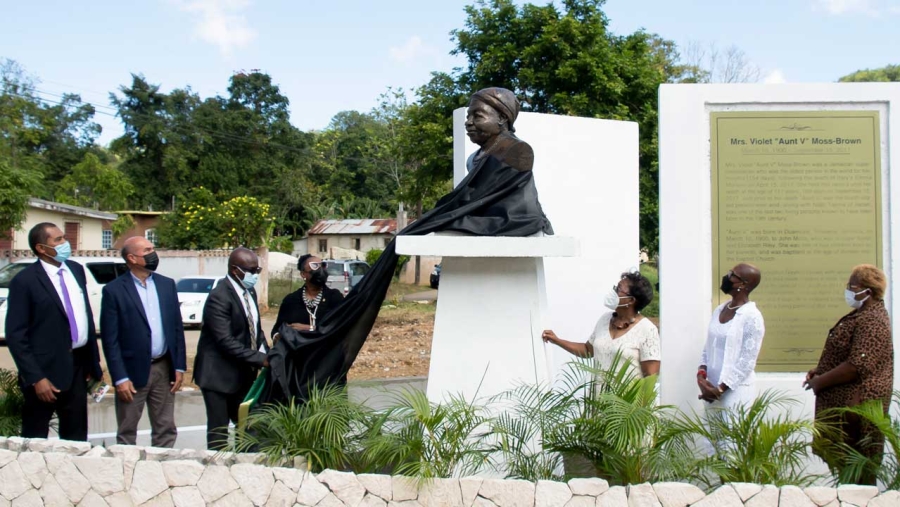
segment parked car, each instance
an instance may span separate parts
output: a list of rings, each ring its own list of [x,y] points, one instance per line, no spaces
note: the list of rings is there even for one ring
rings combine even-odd
[[[430,286],[434,289],[438,289],[440,276],[441,272],[441,264],[437,264],[433,270],[430,276]]]
[[[331,260],[324,260],[328,277],[328,286],[342,291],[345,295],[362,280],[363,276],[370,270],[370,266],[364,261],[352,260]]]
[[[87,290],[96,328],[100,332],[100,312],[103,286],[118,276],[127,272],[127,268],[123,259],[115,257],[74,257],[69,260],[77,262],[85,268]],[[5,325],[7,310],[6,301],[9,295],[10,282],[20,272],[36,261],[35,259],[25,259],[7,265],[0,269],[0,344],[5,345]]]
[[[182,278],[177,282],[176,286],[183,324],[187,326],[192,325],[200,326],[202,323],[203,310],[210,291],[225,277],[219,276],[192,276]]]

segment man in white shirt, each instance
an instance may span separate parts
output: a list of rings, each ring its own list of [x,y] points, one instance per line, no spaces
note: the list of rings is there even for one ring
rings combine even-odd
[[[50,418],[56,413],[59,419],[59,437],[68,440],[87,440],[87,382],[90,377],[100,381],[102,375],[96,332],[87,293],[84,269],[80,264],[68,260],[72,249],[63,232],[52,223],[40,223],[29,230],[29,246],[39,260],[18,274],[10,284],[6,324],[7,342],[19,372],[19,378],[25,401],[22,426],[23,438],[48,438]]]

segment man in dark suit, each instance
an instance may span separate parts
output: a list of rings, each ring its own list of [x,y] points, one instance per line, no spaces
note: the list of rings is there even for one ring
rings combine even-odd
[[[99,381],[102,375],[96,334],[86,286],[85,272],[80,264],[67,260],[71,253],[71,247],[62,231],[52,223],[39,223],[28,232],[29,246],[39,260],[21,272],[11,281],[7,303],[6,336],[8,346],[19,372],[19,379],[25,400],[22,418],[22,436],[28,438],[48,438],[50,420],[55,411],[59,420],[59,438],[67,440],[87,441],[87,381],[90,376]]]
[[[185,340],[175,282],[170,278],[154,273],[159,263],[159,257],[150,241],[142,237],[131,237],[125,243],[121,251],[130,272],[104,286],[101,310],[101,323],[103,348],[111,378],[116,388],[117,444],[136,445],[137,427],[146,404],[148,408],[152,431],[151,444],[156,447],[174,447],[177,435],[174,413],[175,393],[180,389],[186,367]]]
[[[201,389],[207,412],[207,444],[209,449],[223,449],[227,443],[227,428],[229,420],[237,424],[238,408],[252,385],[261,367],[268,366],[267,355],[268,347],[261,325],[256,294],[253,288],[261,271],[257,255],[249,249],[239,247],[229,256],[229,269],[227,277],[218,283],[209,295],[204,308],[203,321],[194,368],[194,381]]]

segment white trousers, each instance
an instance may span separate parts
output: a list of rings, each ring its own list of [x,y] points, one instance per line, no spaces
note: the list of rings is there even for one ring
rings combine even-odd
[[[729,415],[728,413],[734,414],[738,407],[742,406],[746,407],[753,403],[756,397],[756,390],[755,383],[751,384],[741,385],[727,391],[717,400],[711,403],[706,404],[706,419],[717,418],[721,420]],[[720,438],[715,446],[709,440],[705,440],[704,444],[707,454],[711,456],[720,453],[726,453],[730,450],[733,443],[724,438]]]

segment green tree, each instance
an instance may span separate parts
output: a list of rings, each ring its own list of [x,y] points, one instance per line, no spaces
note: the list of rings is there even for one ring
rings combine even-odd
[[[608,21],[602,10],[603,0],[563,0],[560,7],[552,3],[542,6],[530,4],[518,6],[511,0],[478,0],[475,5],[466,7],[467,17],[464,28],[451,32],[456,44],[453,54],[465,56],[469,63],[454,78],[457,88],[464,96],[487,86],[503,86],[515,91],[522,101],[524,111],[637,121],[640,125],[640,143],[641,241],[646,248],[655,252],[658,242],[657,91],[660,84],[682,78],[687,68],[679,65],[674,44],[655,35],[640,31],[622,37],[608,31]]]
[[[134,187],[126,176],[114,167],[102,163],[98,157],[91,153],[87,153],[82,161],[74,166],[71,172],[59,182],[56,193],[56,199],[61,202],[87,207],[94,207],[105,210],[122,210],[127,207],[128,199],[134,192]]]
[[[198,249],[205,250],[219,248],[225,244],[222,240],[223,234],[218,202],[215,196],[210,190],[203,187],[198,187],[189,191],[179,199],[179,209],[163,217],[158,228],[159,246],[167,248],[180,249]]]
[[[93,106],[82,103],[79,95],[65,94],[45,100],[40,97],[37,79],[28,74],[23,67],[13,60],[0,59],[0,158],[12,169],[39,173],[40,181],[37,187],[30,189],[35,196],[53,198],[56,183],[89,152],[97,151],[94,140],[100,132],[100,127],[92,121],[94,110]]]
[[[900,65],[888,65],[881,68],[860,70],[840,78],[839,82],[900,82]]]
[[[9,238],[9,232],[18,229],[25,220],[28,201],[40,184],[39,173],[25,169],[10,167],[5,159],[0,159],[0,238]]]
[[[242,196],[230,199],[220,205],[218,209],[222,226],[223,239],[233,247],[242,246],[253,248],[266,244],[272,232],[274,219],[270,212],[270,206],[252,197]]]

